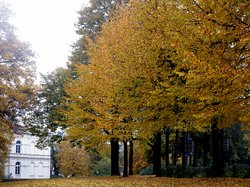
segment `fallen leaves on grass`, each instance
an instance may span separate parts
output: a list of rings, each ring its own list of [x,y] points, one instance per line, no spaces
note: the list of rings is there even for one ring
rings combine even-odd
[[[97,177],[75,178],[54,179],[42,180],[28,180],[24,181],[2,182],[0,183],[0,187],[218,187],[250,187],[250,179],[234,178],[168,178],[166,177],[158,178],[151,176],[132,176],[127,178],[119,177]]]

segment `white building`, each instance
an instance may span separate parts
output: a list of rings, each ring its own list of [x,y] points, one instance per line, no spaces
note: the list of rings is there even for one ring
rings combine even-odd
[[[5,166],[5,177],[8,178],[29,179],[33,179],[50,178],[50,165],[51,161],[50,156],[50,148],[46,148],[42,150],[35,147],[38,138],[29,134],[30,133],[24,133],[16,135],[10,150],[9,156],[7,162]]]

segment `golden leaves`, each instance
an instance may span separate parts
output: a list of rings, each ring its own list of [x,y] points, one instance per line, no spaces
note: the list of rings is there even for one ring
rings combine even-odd
[[[145,128],[150,134],[167,124],[171,126],[187,130],[206,128],[213,116],[220,116],[220,124],[224,127],[239,119],[246,121],[246,114],[249,109],[249,103],[244,100],[242,96],[246,89],[249,89],[250,82],[249,61],[249,34],[244,23],[237,21],[235,16],[228,13],[230,3],[203,1],[196,2],[187,0],[177,2],[173,1],[150,1],[144,2],[134,1],[127,7],[122,7],[119,13],[109,22],[104,25],[101,33],[95,43],[89,41],[90,66],[81,65],[77,68],[79,77],[67,89],[70,101],[69,106],[72,110],[69,115],[72,122],[78,123],[85,117],[92,119],[91,123],[98,129],[105,129],[120,137],[121,133],[126,135],[133,131],[145,133]],[[80,117],[73,120],[74,112]],[[124,124],[124,119],[134,119],[129,121]],[[235,1],[233,7],[240,3]]]
[[[77,176],[88,176],[89,174],[89,157],[86,151],[82,148],[76,147],[78,146],[73,147],[73,146],[70,142],[66,141],[62,141],[58,146],[58,152],[56,155],[57,162],[60,169],[60,173],[64,175],[66,177],[70,175]]]

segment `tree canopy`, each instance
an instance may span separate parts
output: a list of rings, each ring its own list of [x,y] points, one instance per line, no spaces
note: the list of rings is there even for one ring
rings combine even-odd
[[[90,62],[88,66],[81,65],[77,66],[78,78],[69,83],[66,87],[67,96],[66,101],[67,109],[62,111],[69,126],[69,134],[80,137],[92,136],[97,139],[105,134],[121,140],[128,139],[134,136],[143,137],[147,139],[162,131],[166,126],[184,131],[206,131],[212,126],[224,128],[238,121],[245,124],[245,128],[249,128],[249,82],[250,78],[249,61],[249,2],[229,1],[210,2],[204,1],[191,1],[187,0],[177,1],[151,0],[153,1],[132,1],[127,5],[121,6],[117,14],[108,22],[103,25],[99,37],[93,40],[91,36],[87,38],[89,45],[88,53]]]

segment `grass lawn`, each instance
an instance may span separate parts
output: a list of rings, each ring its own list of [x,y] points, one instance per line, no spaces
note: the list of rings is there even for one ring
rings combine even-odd
[[[133,176],[128,178],[118,177],[97,177],[75,178],[62,178],[58,179],[38,180],[26,180],[20,181],[0,182],[0,187],[148,187],[146,186],[153,187],[179,187],[183,186],[190,187],[209,187],[213,186],[224,187],[250,187],[250,179],[234,178],[165,178],[167,177],[158,178],[151,176]]]

